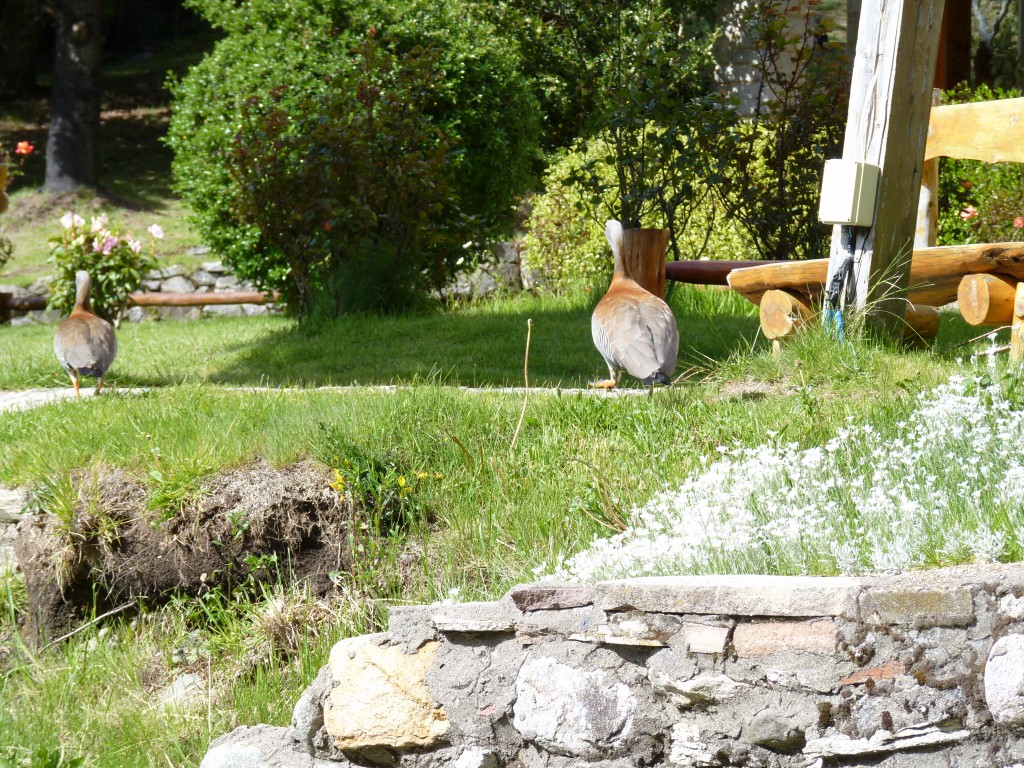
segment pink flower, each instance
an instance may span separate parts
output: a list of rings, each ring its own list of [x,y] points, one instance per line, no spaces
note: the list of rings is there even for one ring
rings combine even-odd
[[[156,239],[162,239],[164,235],[162,228],[158,224],[154,223],[149,227],[147,231]]]
[[[109,236],[103,241],[101,249],[104,255],[108,255],[112,252],[113,248],[117,246],[119,242],[118,238],[113,236]]]
[[[28,141],[21,141],[17,143],[15,150],[15,154],[27,156],[31,154],[35,151],[35,147]]]
[[[1016,216],[1013,221],[1013,226],[1018,229],[1024,228],[1024,216]]]
[[[960,216],[963,220],[967,220],[972,218],[978,215],[977,209],[972,205],[968,205],[960,212]]]
[[[142,244],[139,240],[131,239],[129,241],[129,247],[133,253],[138,254],[142,251]]]

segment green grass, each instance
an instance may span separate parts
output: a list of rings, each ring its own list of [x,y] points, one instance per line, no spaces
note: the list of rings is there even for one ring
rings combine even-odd
[[[91,629],[54,652],[39,656],[17,647],[10,618],[0,618],[0,643],[15,649],[0,665],[0,760],[6,749],[81,757],[86,768],[197,764],[211,739],[239,724],[287,724],[291,706],[323,662],[334,637],[380,627],[359,605],[438,600],[457,588],[465,599],[494,598],[514,583],[532,579],[534,568],[582,550],[596,535],[606,535],[665,484],[676,485],[715,458],[721,445],[761,445],[784,439],[805,447],[821,445],[852,419],[890,428],[910,412],[917,393],[947,378],[970,330],[956,316],[945,316],[941,337],[932,349],[907,352],[861,342],[839,345],[819,332],[798,336],[775,358],[763,346],[750,352],[756,318],[730,294],[686,288],[673,297],[689,359],[701,364],[701,374],[648,397],[607,398],[582,394],[532,392],[513,447],[524,397],[512,392],[466,392],[446,384],[520,384],[526,319],[532,317],[531,383],[576,384],[602,372],[588,335],[589,298],[503,301],[448,312],[392,318],[347,318],[309,332],[282,318],[148,324],[123,328],[118,383],[172,384],[139,396],[111,394],[0,415],[0,482],[34,487],[57,510],[69,508],[67,480],[76,468],[124,467],[146,483],[158,518],[211,474],[261,457],[280,466],[308,456],[337,464],[350,454],[394,456],[403,471],[429,473],[415,492],[431,522],[390,545],[421,552],[420,571],[401,594],[393,591],[399,548],[374,553],[352,593],[324,619],[299,625],[325,628],[290,658],[265,653],[253,663],[253,640],[265,637],[264,620],[281,602],[261,597],[182,599],[143,622],[115,621],[103,640]],[[0,357],[6,386],[61,382],[49,349],[52,327],[0,330]],[[168,716],[154,703],[157,690],[177,673],[192,670],[209,677],[212,707]],[[407,383],[393,392],[372,388],[272,391],[225,388],[208,383]],[[193,662],[173,662],[174,649],[192,641],[200,643]],[[15,582],[11,603],[24,602]]]
[[[530,385],[577,387],[608,373],[590,338],[590,316],[594,295],[577,298],[527,297],[489,302],[442,311],[391,317],[351,316],[310,329],[284,317],[216,318],[191,323],[173,322],[124,323],[118,333],[119,353],[109,377],[110,384],[124,386],[160,386],[189,381],[203,381],[231,385],[320,385],[387,384],[428,380],[461,385],[522,385],[527,319],[533,319],[529,365]],[[756,308],[736,295],[718,290],[686,287],[677,291],[673,300],[681,331],[680,371],[692,365],[704,366],[749,348],[757,331]],[[0,327],[0,389],[65,386],[69,384],[52,351],[54,326]]]

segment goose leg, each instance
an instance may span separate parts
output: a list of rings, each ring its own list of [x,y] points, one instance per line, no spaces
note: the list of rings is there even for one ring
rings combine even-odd
[[[102,389],[103,383],[103,379],[99,377],[98,382],[96,388],[96,394],[99,394]]]
[[[615,389],[622,372],[617,371],[609,365],[609,379],[589,383],[589,388],[598,388],[608,390]]]
[[[72,376],[74,390],[76,395],[76,399],[81,399],[80,390],[80,383],[79,378],[76,374]]]

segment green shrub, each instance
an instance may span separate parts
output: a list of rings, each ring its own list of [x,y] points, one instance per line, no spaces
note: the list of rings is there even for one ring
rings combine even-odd
[[[940,160],[939,187],[939,212],[936,242],[940,245],[1016,241],[1024,239],[1024,163],[988,163],[979,161],[944,158]],[[944,94],[944,103],[965,103],[1019,97],[1020,91],[1007,91],[981,86],[975,89],[963,86]]]
[[[247,106],[227,164],[238,191],[237,212],[260,228],[261,243],[284,260],[294,292],[293,305],[300,316],[306,315],[318,296],[329,299],[334,316],[342,309],[342,298],[353,299],[336,280],[341,266],[356,284],[360,275],[377,275],[380,282],[365,287],[364,296],[344,309],[392,309],[405,306],[418,289],[442,287],[453,276],[466,230],[454,186],[456,136],[430,119],[428,111],[442,89],[436,50],[420,49],[392,56],[371,35],[352,50],[350,59],[328,82],[327,94],[302,102],[294,116],[281,107],[284,89],[276,89],[265,104],[254,96]],[[387,266],[379,276],[373,266]]]
[[[276,149],[271,134],[283,140],[289,157],[315,158],[332,148],[320,143],[331,131],[309,129],[329,111],[352,125],[357,115],[340,116],[338,110],[358,104],[351,91],[339,94],[338,89],[358,88],[360,57],[352,52],[372,36],[392,61],[410,62],[428,49],[434,70],[429,103],[417,104],[415,119],[425,122],[419,130],[442,137],[444,174],[452,200],[466,217],[441,216],[437,221],[418,210],[406,224],[422,231],[413,237],[429,251],[433,237],[445,228],[444,242],[433,250],[438,260],[448,265],[447,243],[454,236],[480,241],[511,225],[516,198],[527,187],[536,151],[538,122],[536,102],[519,73],[518,49],[477,18],[472,7],[450,0],[440,3],[417,0],[354,2],[350,0],[297,0],[288,4],[258,0],[239,6],[225,0],[193,0],[192,5],[228,34],[182,81],[172,85],[176,103],[168,140],[175,153],[174,170],[177,188],[194,212],[198,231],[241,275],[263,287],[283,288],[294,297],[309,287],[298,288],[289,258],[282,251],[280,233],[269,233],[256,210],[270,211],[243,188],[257,177],[230,164],[231,154],[249,150],[250,171],[265,161],[281,170],[281,158],[256,155]],[[329,161],[316,170],[303,170],[296,178],[308,180],[320,172],[317,188],[294,187],[290,197],[303,203],[300,217],[319,206],[339,206],[338,225],[372,209],[357,194],[367,183],[377,181],[375,170],[361,164],[370,177],[324,173]],[[304,238],[325,253],[340,243],[351,244],[359,238],[317,240],[324,218],[311,215],[302,226]],[[393,247],[375,251],[372,241],[358,246],[364,263],[395,255]],[[382,149],[389,130],[406,131],[410,123],[392,121],[389,128],[375,127]],[[254,131],[265,131],[267,140],[245,148]],[[258,124],[272,112],[281,125]],[[387,271],[377,268],[362,276],[350,269],[354,280]],[[287,204],[282,196],[274,205],[284,214]],[[313,207],[305,205],[314,191],[319,199]],[[388,294],[387,284],[371,293]],[[372,77],[391,77],[379,69]]]
[[[848,78],[844,57],[835,44],[819,44],[820,35],[828,30],[815,21],[817,1],[804,4],[800,21],[796,26],[789,19],[797,8],[796,0],[758,0],[748,4],[746,24],[750,35],[758,43],[755,73],[762,83],[752,115],[740,114],[737,103],[722,102],[718,109],[706,110],[706,126],[698,135],[708,167],[707,175],[728,215],[743,227],[761,259],[800,259],[826,256],[832,230],[817,220],[822,170],[826,158],[839,156],[846,123]]]
[[[589,192],[571,182],[580,167],[604,156],[601,144],[592,142],[585,147],[579,144],[557,157],[548,168],[544,177],[544,192],[531,199],[531,213],[525,223],[524,249],[522,255],[523,267],[535,273],[546,288],[558,292],[569,291],[607,280],[612,271],[612,261],[601,222],[614,216],[609,206],[589,207]],[[713,196],[706,194],[700,202],[677,210],[679,232],[668,259],[743,259],[757,255],[737,223],[729,218]],[[596,170],[611,177],[615,172],[609,164],[594,164]],[[664,226],[664,219],[656,213],[650,220],[650,226]]]
[[[106,216],[93,217],[87,228],[84,218],[68,211],[61,219],[61,234],[49,240],[51,249],[49,259],[55,270],[48,306],[68,315],[75,305],[76,271],[85,270],[92,278],[91,301],[94,313],[119,324],[130,294],[138,289],[147,272],[155,267],[155,240],[162,237],[162,231],[156,224],[149,228],[152,239],[148,251],[139,240],[109,224]]]

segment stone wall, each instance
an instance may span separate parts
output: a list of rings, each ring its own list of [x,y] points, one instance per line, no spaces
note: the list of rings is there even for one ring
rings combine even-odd
[[[537,286],[535,275],[522,275],[520,271],[521,245],[515,240],[494,245],[472,272],[459,275],[447,288],[439,293],[439,298],[460,300],[480,298],[497,293],[517,293]],[[149,272],[141,287],[142,291],[167,293],[220,292],[255,290],[254,286],[231,274],[220,261],[212,261],[190,271],[178,264]],[[215,305],[191,307],[131,307],[123,319],[129,322],[167,318],[192,320],[210,316],[242,316],[261,315],[273,310],[273,305],[255,304]],[[63,318],[58,310],[34,310],[15,313],[11,326],[58,322]],[[0,293],[9,293],[16,297],[49,295],[51,277],[38,279],[28,287],[0,284]]]
[[[499,602],[394,608],[387,633],[346,639],[334,646],[329,661],[295,706],[292,727],[243,727],[214,741],[200,768],[363,765],[472,768],[539,768],[656,766],[765,768],[869,765],[890,768],[1024,766],[1024,582],[1023,566],[974,566],[879,578],[709,577],[642,579],[583,586],[540,584],[517,587]]]

